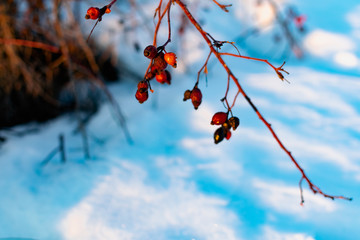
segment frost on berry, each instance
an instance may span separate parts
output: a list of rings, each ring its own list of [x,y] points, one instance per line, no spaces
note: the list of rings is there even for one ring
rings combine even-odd
[[[152,59],[156,57],[157,53],[157,48],[154,46],[152,45],[147,46],[144,50],[144,56],[150,59]]]
[[[202,101],[202,94],[199,88],[195,86],[191,92],[190,97],[190,98],[195,109],[196,110],[197,110]]]
[[[157,76],[155,77],[158,82],[162,84],[166,83],[170,85],[171,83],[171,75],[169,71],[165,70],[163,72],[162,70],[159,74],[155,75]]]
[[[100,14],[100,9],[95,7],[90,7],[87,11],[86,16],[85,14],[85,19],[90,19],[95,20],[99,18]]]
[[[224,124],[227,120],[228,114],[224,112],[218,112],[214,114],[211,121],[211,125],[220,125]]]
[[[137,90],[135,96],[136,98],[139,102],[141,104],[147,100],[148,98],[148,91],[140,92],[142,91]]]
[[[175,53],[171,52],[164,54],[164,60],[170,65],[175,68],[177,67],[177,63],[176,58],[177,58]]]

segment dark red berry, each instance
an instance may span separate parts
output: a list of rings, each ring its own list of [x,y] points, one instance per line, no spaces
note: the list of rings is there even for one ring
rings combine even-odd
[[[159,72],[161,73],[156,75],[156,79],[159,83],[163,84],[166,83],[170,85],[171,81],[171,76],[169,72],[170,71],[165,70],[161,72]]]
[[[137,86],[138,90],[138,91],[143,92],[147,91],[149,86],[148,85],[147,81],[140,81]]]
[[[239,118],[238,118],[234,116],[230,118],[229,119],[228,121],[233,130],[237,130],[235,129],[239,126],[240,122]]]
[[[191,91],[190,90],[186,90],[184,93],[184,96],[183,101],[187,101],[186,100],[190,99],[191,93]]]
[[[232,135],[230,130],[226,132],[226,137],[225,137],[228,141],[231,137],[231,135]]]
[[[224,124],[227,120],[228,116],[228,114],[224,112],[218,112],[214,114],[211,121],[211,125],[220,125]]]
[[[135,95],[136,99],[140,102],[139,103],[143,104],[141,103],[145,102],[148,98],[148,91],[141,92],[138,90],[137,90]]]
[[[100,14],[100,9],[95,7],[90,7],[87,11],[85,18],[86,19],[90,19],[95,20],[99,18]]]
[[[194,105],[195,110],[198,109],[198,108],[202,101],[202,94],[199,88],[195,87],[194,88],[191,92],[190,98],[192,101],[193,107]]]
[[[164,59],[164,53],[161,52],[159,55],[154,58],[153,66],[154,70],[156,69],[157,71],[161,71],[165,69],[167,67],[167,63]]]
[[[214,140],[215,144],[217,144],[223,140],[225,136],[225,131],[223,127],[221,127],[217,129],[214,134]]]
[[[149,81],[150,80],[151,80],[155,77],[156,73],[153,71],[151,71],[147,73],[145,77],[145,79]]]
[[[230,124],[229,126],[229,122],[227,119],[222,125],[226,131],[230,130],[231,128]]]
[[[150,59],[156,58],[155,57],[157,54],[157,48],[155,46],[151,45],[147,46],[144,50],[144,56]]]

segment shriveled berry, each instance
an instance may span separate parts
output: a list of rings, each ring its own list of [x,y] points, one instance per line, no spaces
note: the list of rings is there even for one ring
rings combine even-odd
[[[164,60],[170,65],[175,68],[177,67],[177,63],[176,58],[177,58],[175,53],[171,52],[164,54]]]
[[[225,137],[228,141],[231,137],[231,135],[232,135],[230,130],[226,132],[226,135]]]
[[[225,136],[225,132],[223,127],[221,127],[217,129],[214,134],[214,140],[215,144],[217,144],[223,140]]]
[[[167,66],[167,62],[164,59],[164,53],[160,53],[159,55],[154,58],[153,66],[156,70],[160,71],[164,70]]]
[[[154,46],[152,45],[147,46],[144,50],[144,56],[150,59],[152,59],[156,57],[157,53],[157,48]]]
[[[191,93],[191,91],[190,90],[186,90],[184,93],[184,96],[183,101],[187,101],[186,100],[190,99]]]
[[[157,74],[156,77],[155,77],[158,82],[162,84],[166,83],[170,85],[171,81],[171,75],[169,71],[165,70],[161,72],[159,73],[161,74]]]
[[[191,92],[190,98],[191,98],[193,106],[194,106],[195,110],[198,109],[198,108],[202,101],[202,94],[199,88],[195,87],[194,88]]]
[[[150,80],[151,80],[155,77],[156,73],[157,72],[151,71],[149,72],[145,75],[145,79],[149,81]]]
[[[99,18],[100,14],[100,9],[95,7],[90,7],[87,11],[85,18],[86,19],[90,19],[95,20]]]
[[[228,114],[224,112],[218,112],[214,114],[211,121],[211,125],[221,125],[227,121]]]
[[[239,118],[234,116],[230,118],[229,119],[228,121],[233,130],[237,130],[235,129],[239,126],[240,122]]]
[[[147,91],[149,86],[148,85],[147,81],[140,81],[137,86],[138,90],[138,91],[143,92]]]
[[[135,96],[136,98],[139,102],[141,104],[147,100],[148,98],[148,91],[141,92],[138,90],[137,89]]]

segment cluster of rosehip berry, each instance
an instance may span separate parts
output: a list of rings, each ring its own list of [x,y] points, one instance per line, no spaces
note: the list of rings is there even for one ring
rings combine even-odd
[[[138,83],[138,88],[135,95],[136,99],[141,103],[145,102],[148,98],[148,89],[152,90],[151,89],[149,81],[155,78],[157,82],[162,84],[166,83],[170,85],[171,83],[171,76],[170,72],[165,68],[169,65],[176,69],[177,65],[176,54],[172,52],[165,52],[164,46],[156,47],[152,45],[148,45],[144,50],[144,56],[151,59],[151,63],[150,67],[143,80]]]
[[[148,90],[152,91],[150,84],[150,80],[155,78],[158,83],[165,84],[171,84],[171,77],[170,72],[166,69],[169,64],[176,69],[177,64],[176,57],[175,53],[165,51],[164,46],[156,47],[152,45],[148,45],[144,50],[144,56],[152,60],[143,80],[139,82],[137,86],[137,90],[135,96],[139,103],[143,103],[148,99],[149,95]],[[239,118],[233,116],[231,110],[227,112],[218,112],[213,115],[211,122],[212,125],[220,125],[220,127],[216,130],[214,134],[214,138],[215,144],[220,143],[225,137],[228,141],[231,136],[231,129],[236,130],[240,123]],[[196,83],[193,89],[185,91],[183,101],[190,99],[196,111],[200,105],[202,101],[202,93],[198,87],[198,83]],[[231,117],[229,119],[229,113],[231,113]]]
[[[229,140],[231,136],[231,131],[229,130],[236,130],[240,123],[240,121],[238,117],[232,116],[228,119],[229,113],[230,112],[224,113],[226,112],[218,112],[213,115],[210,125],[221,125],[214,133],[214,140],[215,144],[217,144],[223,140],[225,137],[228,141]]]

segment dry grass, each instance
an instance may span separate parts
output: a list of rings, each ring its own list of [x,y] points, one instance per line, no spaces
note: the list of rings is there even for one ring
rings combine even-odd
[[[95,84],[101,85],[101,67],[113,68],[113,74],[110,78],[117,78],[115,66],[109,65],[109,61],[99,62],[97,59],[101,59],[100,52],[92,49],[98,49],[95,42],[90,48],[75,18],[73,11],[73,3],[69,1],[54,0],[50,1],[42,0],[6,0],[0,2],[0,128],[14,125],[34,120],[45,120],[56,116],[67,109],[75,108],[76,102],[72,104],[65,104],[59,101],[59,93],[68,85],[75,85],[77,81],[91,81]]]

